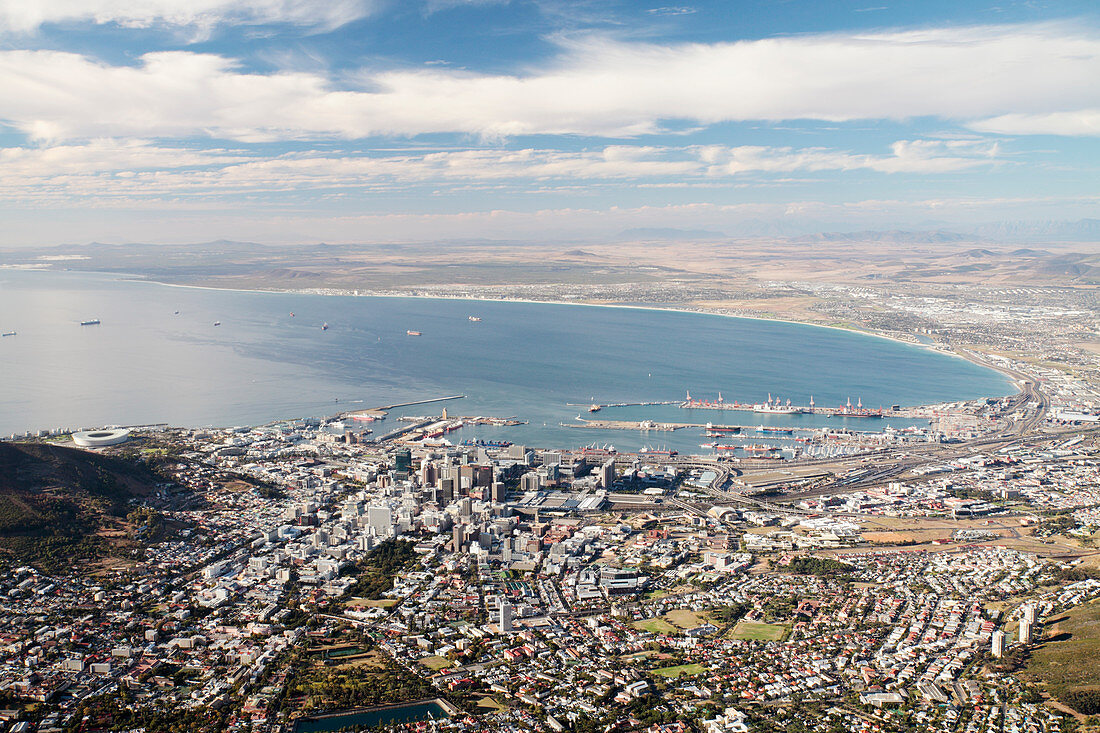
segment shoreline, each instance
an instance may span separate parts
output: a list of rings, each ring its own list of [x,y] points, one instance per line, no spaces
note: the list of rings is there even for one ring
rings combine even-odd
[[[620,303],[608,303],[562,300],[539,300],[510,297],[495,298],[471,296],[427,295],[418,295],[380,291],[345,290],[336,288],[271,290],[267,289],[223,287],[165,282],[135,275],[136,280],[168,287],[204,290],[249,293],[309,295],[325,297],[398,298],[432,300],[450,300],[476,302],[571,306],[624,309],[662,312],[681,313],[824,328],[854,334],[884,339],[905,345],[970,360],[954,351],[947,351],[937,348],[935,344],[926,344],[919,341],[910,341],[885,333],[787,318],[734,314],[715,310]],[[100,273],[111,275],[118,273]]]
[[[875,331],[784,318],[735,314],[706,309],[654,306],[620,303],[606,303],[560,300],[537,300],[511,297],[495,298],[470,296],[418,295],[374,291],[344,290],[339,288],[270,290],[264,289],[219,287],[165,282],[135,275],[138,281],[169,287],[247,293],[310,295],[325,297],[399,298],[429,300],[447,300],[477,302],[589,307],[677,313],[786,324],[827,329],[863,336],[877,338],[963,360],[980,367],[994,371],[1005,376],[1017,393],[1022,392],[1018,380],[1005,370],[980,361],[954,349],[941,348],[936,342],[928,344],[918,341],[911,341],[892,335]]]

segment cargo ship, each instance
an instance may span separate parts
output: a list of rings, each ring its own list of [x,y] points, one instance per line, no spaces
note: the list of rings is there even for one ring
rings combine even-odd
[[[655,455],[672,457],[678,455],[678,451],[658,448],[654,448],[647,446],[640,449],[637,453],[647,455]]]
[[[602,408],[599,404],[593,404],[588,408],[588,412],[592,413],[599,412]]]
[[[83,326],[98,325],[102,322],[98,319],[91,319],[89,320],[81,321],[79,325]]]
[[[829,414],[830,417],[883,418],[883,411],[880,409],[875,409],[863,408],[861,398],[857,400],[857,405],[853,407],[849,398],[845,406],[840,408]]]
[[[419,331],[411,330],[407,330],[406,332],[408,336],[420,336],[423,334]]]
[[[468,320],[472,322],[480,322],[482,319],[480,317],[474,316],[470,316],[469,315]]]
[[[463,441],[462,441],[460,445],[470,447],[503,448],[509,447],[514,444],[510,441],[496,440],[468,439]]]
[[[773,399],[769,392],[767,401],[762,404],[757,404],[753,405],[753,412],[767,414],[802,414],[805,410],[800,407],[793,406],[789,398],[784,405],[779,398]]]

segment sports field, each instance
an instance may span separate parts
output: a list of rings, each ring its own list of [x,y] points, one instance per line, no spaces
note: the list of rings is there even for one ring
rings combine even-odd
[[[773,641],[780,641],[786,636],[788,629],[786,625],[749,622],[742,621],[737,624],[729,635],[729,638],[738,639]]]

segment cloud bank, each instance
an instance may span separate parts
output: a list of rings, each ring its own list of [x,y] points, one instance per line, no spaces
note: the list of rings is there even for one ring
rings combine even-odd
[[[0,50],[0,120],[38,139],[60,139],[126,136],[150,138],[207,136],[247,142],[319,138],[358,139],[376,136],[410,137],[428,133],[460,133],[492,138],[545,134],[627,138],[666,131],[673,121],[705,126],[734,121],[820,120],[836,122],[927,117],[958,121],[980,131],[1015,134],[1093,135],[1100,117],[1100,35],[1085,30],[1045,25],[958,28],[871,34],[834,34],[715,44],[652,45],[593,38],[567,43],[549,67],[511,75],[478,74],[441,68],[361,72],[339,80],[313,73],[249,73],[232,60],[214,55],[172,51],[145,54],[135,66],[112,66],[80,54],[56,51]],[[273,3],[289,14],[299,3]],[[267,7],[270,3],[253,0],[244,7]]]
[[[890,154],[868,155],[833,149],[718,145],[673,147],[612,145],[594,151],[571,152],[548,149],[443,151],[411,155],[347,155],[310,151],[267,157],[245,150],[207,149],[161,146],[149,141],[100,139],[80,144],[0,148],[0,196],[7,201],[72,206],[80,199],[98,207],[109,197],[130,200],[332,190],[391,191],[421,187],[492,186],[536,192],[551,186],[584,182],[656,181],[670,186],[727,185],[747,175],[866,170],[884,173],[937,174],[999,162],[999,145],[985,140],[915,140],[894,142]]]
[[[124,27],[145,28],[160,25],[206,29],[225,24],[246,24],[285,23],[321,30],[330,30],[369,15],[375,9],[375,0],[187,0],[183,3],[179,0],[0,0],[0,31],[30,33],[49,23],[92,22],[98,24],[114,23]]]

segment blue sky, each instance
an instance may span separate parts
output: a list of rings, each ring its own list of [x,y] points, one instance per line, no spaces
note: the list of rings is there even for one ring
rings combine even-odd
[[[98,240],[176,242],[228,238],[276,243],[488,238],[602,238],[631,227],[675,227],[747,234],[965,225],[992,221],[1071,219],[1100,215],[1100,12],[1094,2],[729,0],[718,2],[495,0],[0,0],[0,247]]]

